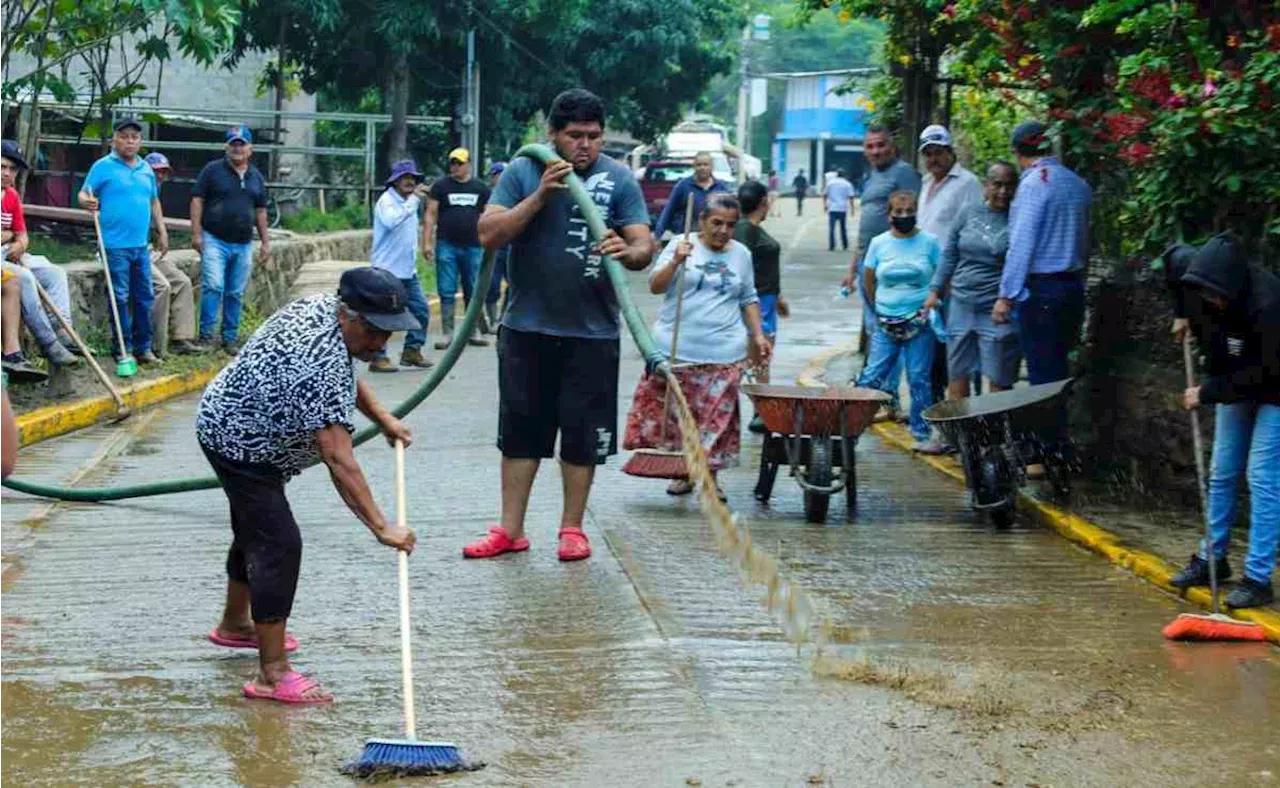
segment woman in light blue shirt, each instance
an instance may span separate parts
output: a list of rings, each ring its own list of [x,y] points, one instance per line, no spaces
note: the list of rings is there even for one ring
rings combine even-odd
[[[938,239],[916,227],[917,197],[915,192],[900,190],[892,193],[887,201],[891,229],[873,238],[869,245],[864,264],[864,291],[876,315],[876,330],[872,335],[867,363],[858,379],[857,385],[883,390],[895,395],[896,376],[890,379],[900,356],[905,364],[911,396],[910,429],[916,440],[915,450],[927,453],[938,453],[940,449],[921,413],[933,403],[930,375],[935,340],[929,325],[924,304],[930,292],[930,284],[941,258],[941,248]]]
[[[650,291],[666,295],[653,329],[656,346],[669,352],[675,325],[678,293],[674,283],[682,283],[683,297],[675,356],[671,361],[694,416],[702,430],[702,444],[713,472],[737,464],[740,447],[739,387],[746,362],[761,363],[770,357],[770,345],[764,334],[750,251],[732,237],[741,211],[736,197],[728,194],[710,195],[699,217],[699,232],[695,237],[686,236],[667,245],[649,276]],[[662,376],[647,374],[639,381],[627,420],[623,446],[628,449],[651,448],[669,450],[679,447],[680,435],[675,408],[664,408],[666,381]],[[693,491],[688,479],[674,481],[668,488],[669,494],[682,495]],[[676,277],[683,266],[683,278]]]

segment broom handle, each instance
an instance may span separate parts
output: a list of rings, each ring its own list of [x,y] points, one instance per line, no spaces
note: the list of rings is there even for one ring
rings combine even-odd
[[[99,210],[91,210],[95,231],[95,235],[104,270],[112,315],[118,341],[118,347],[122,358],[128,355],[122,329],[112,281],[108,258],[105,249],[100,226]]]
[[[676,385],[676,378],[672,368],[677,362],[677,353],[679,329],[682,315],[682,308],[686,265],[682,262],[676,275],[677,295],[675,317],[672,334],[672,341],[669,362],[670,373],[667,380],[667,386],[664,396],[664,405],[660,438],[660,443],[665,446],[672,385]],[[689,241],[692,236],[691,227],[693,219],[693,198],[691,192],[686,199],[685,222],[685,240]]]
[[[127,407],[124,402],[121,395],[94,357],[91,351],[76,332],[70,323],[61,313],[53,302],[47,292],[37,280],[36,287],[40,300],[48,312],[52,313],[59,325],[68,335],[84,355],[86,361],[97,378],[108,390],[116,405],[118,411],[126,411]]]
[[[1205,488],[1206,471],[1205,467],[1202,437],[1198,409],[1192,408],[1190,413],[1197,479],[1197,489],[1200,501],[1202,517],[1205,523],[1205,541],[1210,580],[1212,613],[1216,614],[1220,613],[1218,600],[1217,587],[1216,556],[1214,555],[1212,533],[1208,512]],[[1190,331],[1183,337],[1183,354],[1187,388],[1195,387],[1195,376]]]
[[[406,740],[416,740],[416,715],[414,701],[410,631],[408,555],[404,550],[397,550],[398,558],[400,624],[403,694]],[[400,528],[407,528],[405,477],[405,449],[402,441],[397,440],[395,445],[396,465],[396,490],[397,524]]]

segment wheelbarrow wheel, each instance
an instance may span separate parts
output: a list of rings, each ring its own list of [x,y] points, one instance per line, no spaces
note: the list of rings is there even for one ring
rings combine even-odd
[[[1012,503],[989,511],[990,518],[994,525],[1002,529],[1011,527],[1014,521],[1016,513],[1016,506]]]
[[[832,473],[831,439],[824,436],[811,438],[809,462],[806,471],[806,482],[816,486],[830,486],[833,478]],[[831,494],[812,491],[807,489],[804,493],[804,504],[806,520],[813,523],[826,523]]]

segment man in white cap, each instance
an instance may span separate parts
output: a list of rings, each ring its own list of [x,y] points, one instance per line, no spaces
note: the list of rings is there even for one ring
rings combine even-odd
[[[923,130],[919,139],[919,151],[923,158],[925,167],[918,207],[918,220],[920,228],[936,237],[945,244],[965,208],[973,203],[982,203],[984,199],[983,186],[974,174],[959,163],[953,148],[952,137],[945,125],[933,124]],[[945,345],[940,341],[935,349],[932,385],[935,402],[944,398],[948,382]]]
[[[959,163],[953,148],[952,136],[945,126],[934,124],[925,128],[919,139],[919,151],[923,158],[925,168],[918,205],[918,221],[921,229],[941,239],[947,238],[962,209],[971,203],[983,201],[983,186],[975,175]]]
[[[448,177],[436,180],[431,186],[423,229],[422,253],[429,259],[435,253],[437,287],[440,303],[443,337],[434,346],[442,351],[451,344],[454,332],[456,295],[460,279],[465,305],[474,297],[484,298],[485,292],[477,293],[477,281],[483,257],[477,226],[490,197],[490,188],[472,176],[469,149],[458,147],[449,152]],[[490,344],[475,329],[469,340],[469,344],[481,346]],[[438,224],[440,236],[434,238]]]

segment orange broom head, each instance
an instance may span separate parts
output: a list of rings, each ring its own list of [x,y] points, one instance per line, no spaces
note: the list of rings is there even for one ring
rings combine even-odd
[[[1185,613],[1180,615],[1162,630],[1164,637],[1171,640],[1200,641],[1266,641],[1267,637],[1262,627],[1255,623],[1241,621],[1219,614],[1195,614]]]
[[[688,479],[689,473],[683,455],[679,452],[648,449],[641,449],[634,452],[621,470],[628,475],[647,478],[674,479]]]

